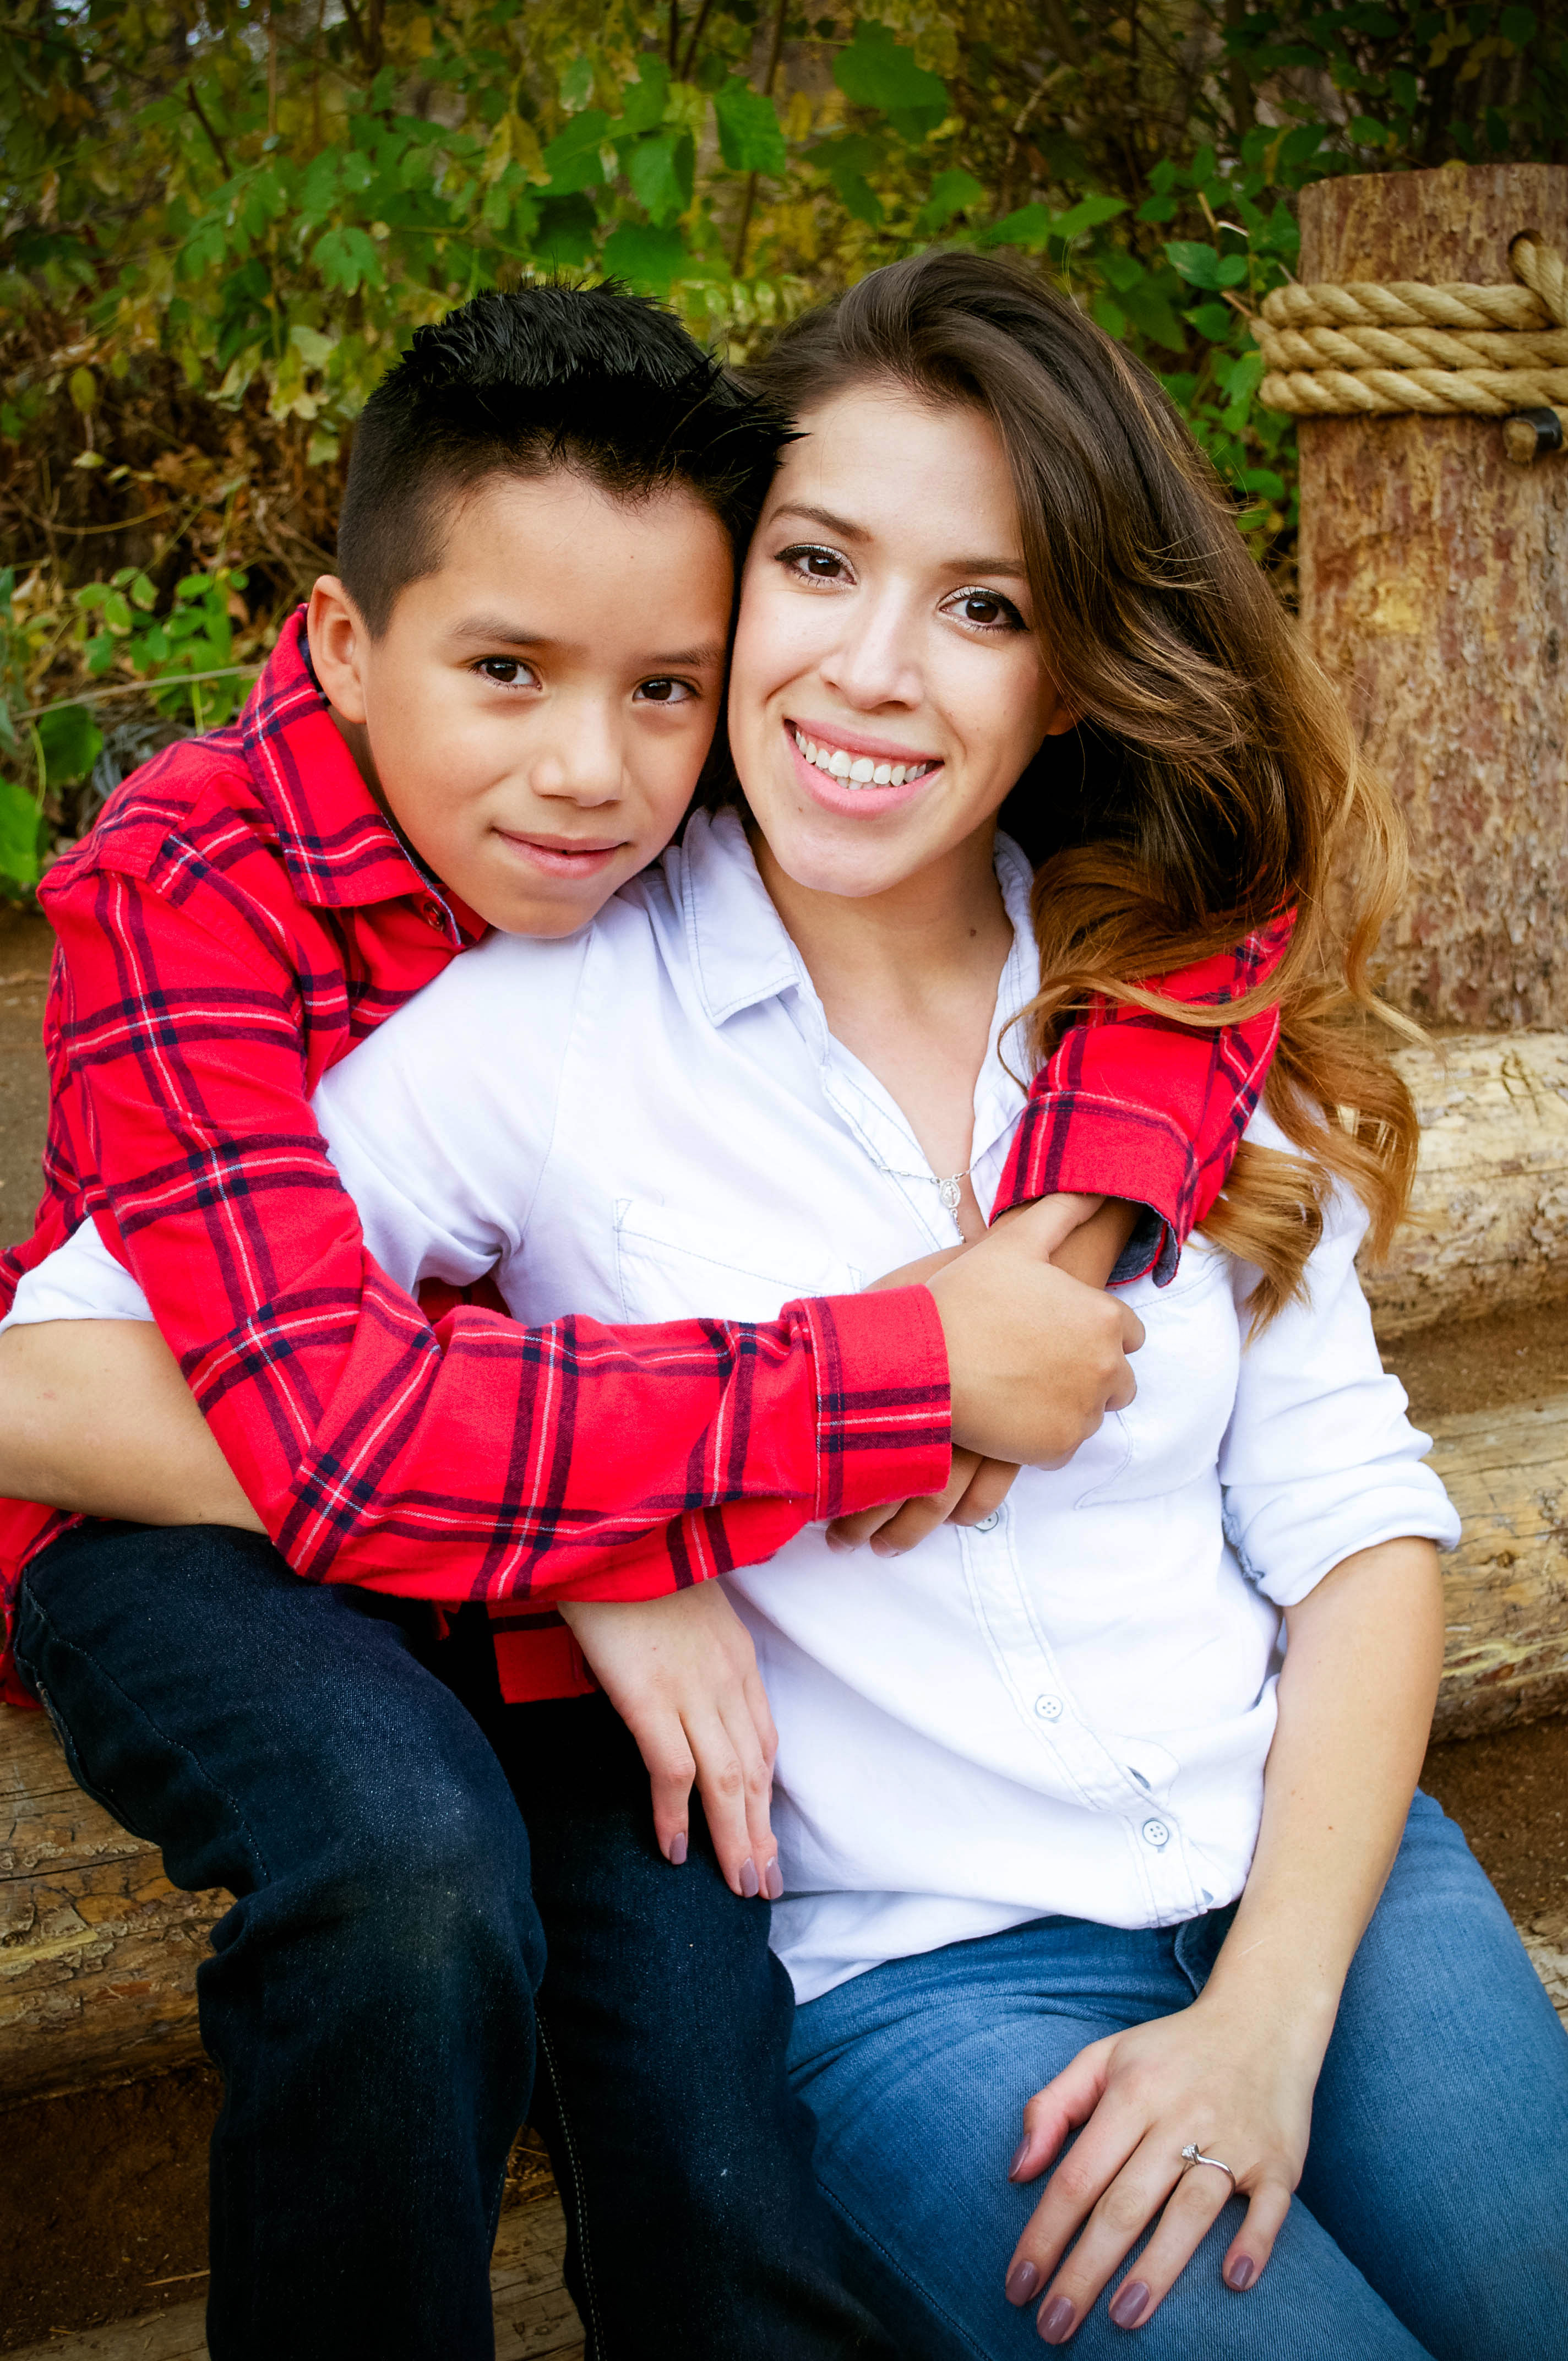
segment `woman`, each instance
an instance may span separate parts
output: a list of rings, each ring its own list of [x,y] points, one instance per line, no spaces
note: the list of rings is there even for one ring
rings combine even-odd
[[[1442,1658],[1442,1601],[1432,1545],[1457,1529],[1375,1349],[1352,1262],[1365,1224],[1387,1235],[1410,1170],[1410,1110],[1374,1046],[1344,1022],[1370,1007],[1364,961],[1394,893],[1393,825],[1157,388],[1069,304],[1003,265],[951,255],[892,267],[784,339],[762,374],[799,421],[747,561],[729,728],[744,803],[694,818],[684,843],[569,943],[497,939],[455,967],[328,1078],[318,1108],[377,1256],[400,1282],[499,1269],[513,1311],[647,1320],[838,1289],[974,1236],[1023,1098],[1014,1069],[1072,1000],[1176,967],[1298,903],[1272,1116],[1255,1122],[1220,1220],[1169,1288],[1131,1290],[1146,1329],[1137,1402],[1059,1471],[1029,1470],[972,1532],[907,1509],[858,1557],[813,1531],[729,1585],[757,1646],[780,1734],[778,1821],[786,1892],[773,1935],[798,1995],[790,2072],[819,2119],[818,2175],[849,2233],[852,2274],[911,2352],[1016,2354],[1030,2334],[1098,2353],[1135,2326],[1166,2355],[1433,2356],[1465,2361],[1568,2351],[1568,2048],[1510,1926],[1456,1830],[1414,1789]],[[1042,868],[1029,937],[1029,865],[996,823],[1003,806]],[[1354,858],[1350,923],[1334,930],[1328,880]]]

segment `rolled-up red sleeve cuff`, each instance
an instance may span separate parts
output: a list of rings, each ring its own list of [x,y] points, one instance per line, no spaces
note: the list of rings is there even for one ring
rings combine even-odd
[[[816,1366],[817,1483],[814,1518],[826,1521],[898,1499],[937,1492],[948,1482],[951,1453],[949,1378],[945,1340],[934,1298],[924,1286],[806,1301],[793,1308],[807,1327]]]
[[[1157,1284],[1168,1284],[1179,1266],[1180,1239],[1190,1231],[1201,1166],[1191,1140],[1175,1122],[1152,1109],[1078,1091],[1040,1091],[1025,1105],[992,1210],[992,1218],[1051,1193],[1070,1192],[1114,1197],[1147,1209],[1150,1218],[1139,1224],[1112,1278],[1115,1284],[1152,1272]]]

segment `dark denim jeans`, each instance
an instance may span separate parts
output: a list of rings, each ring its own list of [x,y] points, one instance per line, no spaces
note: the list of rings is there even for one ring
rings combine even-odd
[[[602,1699],[503,1708],[481,1632],[423,1647],[426,1613],[363,1592],[302,1584],[262,1540],[225,1530],[97,1524],[66,1534],[35,1562],[23,1587],[17,1656],[61,1733],[75,1777],[129,1828],[159,1844],[176,1883],[235,1893],[198,1976],[202,2032],[225,2083],[213,2148],[209,2347],[219,2361],[486,2361],[493,2351],[488,2273],[506,2157],[533,2090],[572,2227],[567,2275],[598,2361],[889,2356],[892,2349],[839,2285],[835,2230],[812,2178],[813,2123],[784,2072],[793,2012],[788,1982],[767,1949],[767,1905],[729,1894],[694,1816],[692,1859],[673,1871],[655,1850],[645,1773],[625,1730]]]

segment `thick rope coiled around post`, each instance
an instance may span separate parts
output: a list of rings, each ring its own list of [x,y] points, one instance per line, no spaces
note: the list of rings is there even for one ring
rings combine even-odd
[[[1513,241],[1509,258],[1519,283],[1501,286],[1418,282],[1285,285],[1267,294],[1252,332],[1267,365],[1259,397],[1267,407],[1301,416],[1465,414],[1510,421],[1508,456],[1525,458],[1562,442],[1568,424],[1568,263],[1562,253],[1523,235]],[[1511,431],[1519,412],[1536,414],[1522,436]],[[1555,444],[1549,414],[1556,414]]]

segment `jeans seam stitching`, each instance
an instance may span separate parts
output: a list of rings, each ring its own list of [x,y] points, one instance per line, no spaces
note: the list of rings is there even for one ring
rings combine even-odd
[[[202,1783],[231,1810],[251,1858],[258,1884],[271,1882],[267,1860],[236,1798],[214,1778],[192,1750],[173,1737],[138,1701],[132,1697],[94,1655],[60,1631],[33,1593],[29,1593],[30,1607],[57,1646],[87,1663],[121,1700],[126,1708],[189,1764]],[[125,1816],[108,1783],[93,1782],[93,1790],[128,1830],[148,1843],[159,1843]],[[80,1747],[68,1727],[60,1727],[61,1741],[78,1764],[82,1762]]]
[[[539,2049],[548,2074],[573,2182],[574,2205],[583,2260],[584,2283],[591,2314],[587,2325],[596,2351],[603,2351],[603,2324],[598,2306],[587,2217],[586,2191],[581,2164],[565,2108],[552,2047],[544,2020],[536,2011],[536,2031]]]

